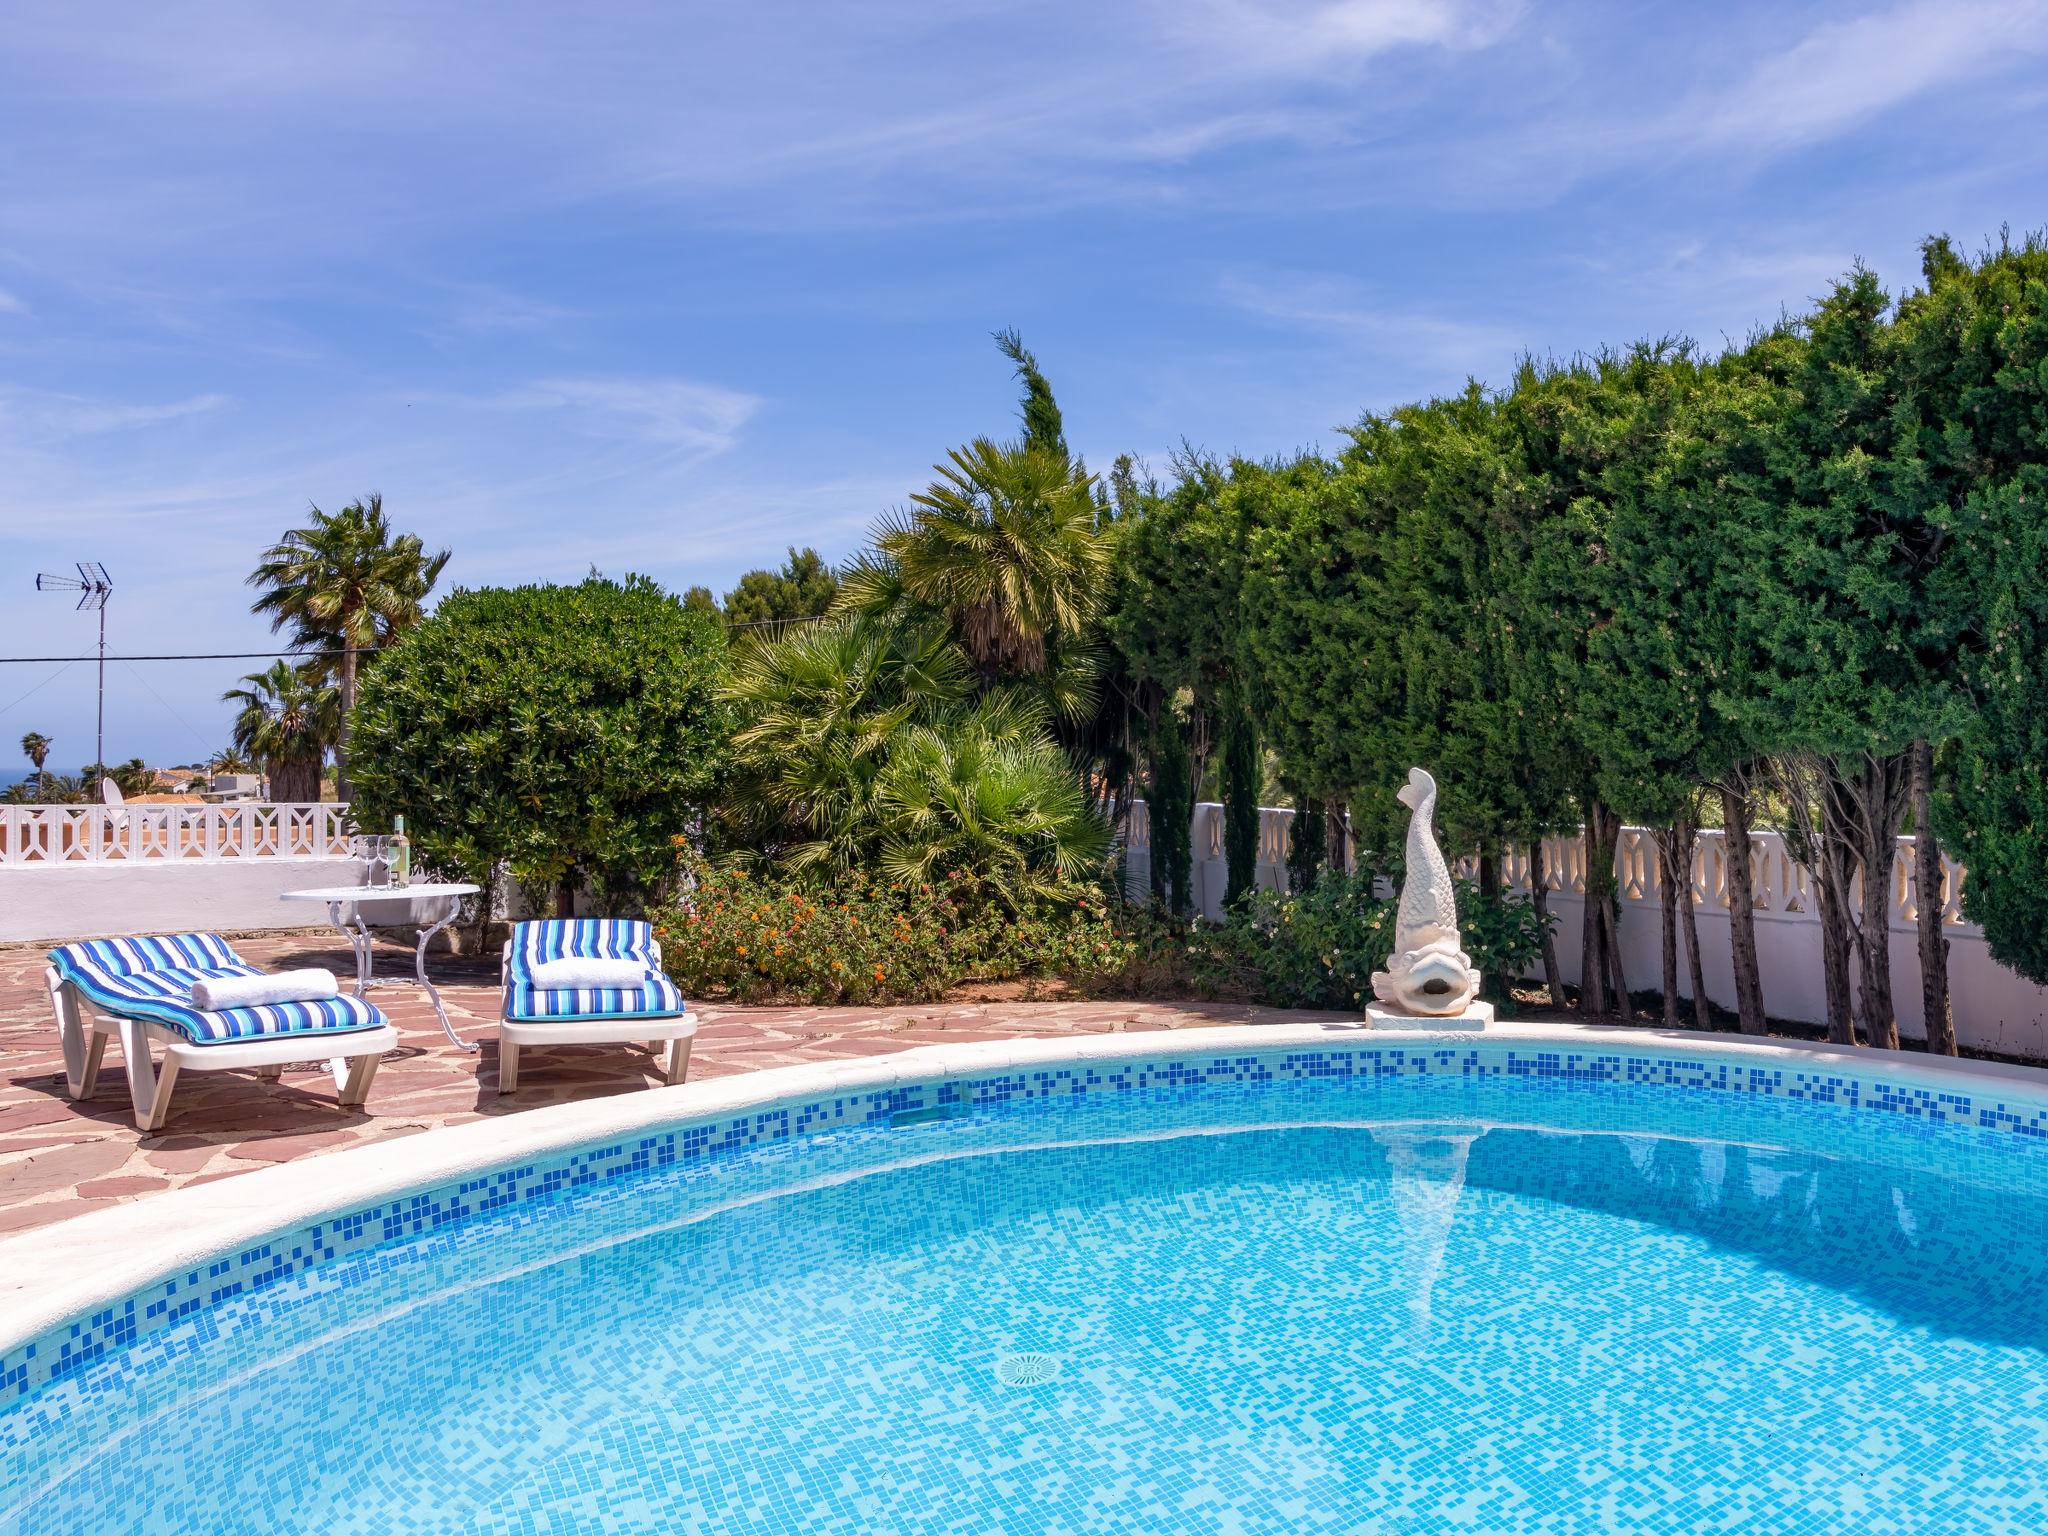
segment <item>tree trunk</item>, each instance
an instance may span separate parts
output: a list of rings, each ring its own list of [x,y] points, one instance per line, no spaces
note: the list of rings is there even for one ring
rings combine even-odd
[[[566,878],[558,883],[556,890],[556,918],[564,920],[574,919],[575,885],[573,878]]]
[[[1725,853],[1727,862],[1731,949],[1739,1026],[1744,1034],[1762,1035],[1766,1026],[1756,942],[1753,873],[1746,790],[1736,785],[1722,785]]]
[[[1677,849],[1678,829],[1672,826],[1658,829],[1655,836],[1657,850],[1660,905],[1660,952],[1662,989],[1662,1023],[1668,1030],[1681,1028],[1679,1010],[1678,930],[1679,870]]]
[[[1692,873],[1697,843],[1697,829],[1690,811],[1680,819],[1675,830],[1679,848],[1679,868],[1683,871],[1680,902],[1680,913],[1684,938],[1695,1027],[1704,1031],[1712,1028],[1711,1004],[1705,987],[1692,884]]]
[[[1945,902],[1943,861],[1932,818],[1933,748],[1931,741],[1918,740],[1911,750],[1911,798],[1915,830],[1915,895],[1918,949],[1922,981],[1926,1042],[1929,1053],[1955,1056],[1957,1051],[1948,979],[1948,943],[1944,931]]]
[[[1631,1006],[1621,962],[1614,902],[1616,890],[1615,857],[1620,823],[1596,794],[1584,796],[1587,859],[1582,944],[1581,1011],[1601,1017],[1611,1010],[1626,1016]]]
[[[1600,948],[1600,928],[1594,882],[1589,872],[1582,909],[1580,984],[1578,1010],[1582,1015],[1593,1018],[1603,1017],[1607,1012],[1605,971]],[[1590,863],[1593,838],[1590,822],[1586,834]]]
[[[1854,828],[1849,818],[1849,798],[1832,772],[1826,772],[1821,790],[1821,834],[1812,867],[1821,905],[1821,980],[1827,992],[1827,1038],[1838,1044],[1855,1044],[1855,1014],[1849,1000],[1849,953],[1855,942],[1855,920],[1849,899],[1849,883],[1855,879]]]
[[[1829,1038],[1833,1043],[1854,1047],[1857,1043],[1850,994],[1850,958],[1853,942],[1849,913],[1848,887],[1852,868],[1844,853],[1824,848],[1817,857],[1813,880],[1819,907],[1825,1000]]]
[[[1610,964],[1616,1015],[1625,1020],[1632,1019],[1634,1009],[1633,998],[1627,984],[1619,928],[1620,920],[1618,889],[1603,906],[1603,922],[1605,929],[1605,946]]]
[[[1325,862],[1328,867],[1343,873],[1351,873],[1351,862],[1347,855],[1346,843],[1347,821],[1347,807],[1344,801],[1330,801],[1326,806],[1324,820],[1326,839]]]
[[[1871,1046],[1897,1051],[1899,1040],[1889,967],[1889,921],[1891,890],[1897,855],[1896,840],[1905,805],[1909,752],[1882,756],[1866,752],[1857,755],[1853,772],[1839,775],[1847,802],[1842,810],[1853,835],[1854,854],[1861,867],[1861,994],[1864,1030]]]
[[[1542,935],[1542,957],[1545,983],[1551,1006],[1561,1010],[1568,1006],[1568,999],[1560,976],[1554,935],[1550,926],[1547,875],[1544,864],[1542,838],[1531,839],[1528,848],[1531,877],[1532,901]]]
[[[350,798],[350,786],[348,772],[348,746],[350,730],[350,716],[355,702],[357,677],[357,660],[353,646],[344,639],[340,663],[340,719],[335,749],[337,800],[346,804]]]
[[[291,804],[317,803],[320,796],[320,760],[316,758],[270,759],[265,765],[272,803]]]

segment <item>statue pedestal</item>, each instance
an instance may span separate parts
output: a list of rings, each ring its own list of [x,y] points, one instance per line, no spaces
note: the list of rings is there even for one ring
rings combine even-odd
[[[1489,1002],[1475,1000],[1460,1013],[1440,1016],[1417,1015],[1397,1011],[1377,1002],[1367,1004],[1365,1012],[1368,1027],[1375,1029],[1441,1032],[1480,1032],[1495,1021],[1495,1006]]]

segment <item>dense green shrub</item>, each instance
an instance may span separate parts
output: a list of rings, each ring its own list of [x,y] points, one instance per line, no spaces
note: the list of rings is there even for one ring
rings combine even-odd
[[[665,967],[687,996],[737,1001],[857,1004],[935,999],[962,985],[1036,978],[1093,986],[1124,971],[1132,947],[1118,930],[1112,902],[1095,887],[1075,887],[1058,898],[1039,897],[1014,915],[986,884],[960,871],[935,882],[888,883],[857,873],[807,880],[762,878],[735,868],[701,873],[690,896],[656,918]]]
[[[617,583],[594,577],[576,585],[457,591],[365,675],[353,719],[354,814],[366,830],[382,831],[403,814],[422,865],[484,881],[501,862],[539,906],[553,893],[587,888],[605,912],[635,911],[657,894],[674,869],[674,839],[691,834],[716,796],[727,749],[730,715],[718,695],[725,662],[724,632],[715,617],[691,611],[644,577]]]

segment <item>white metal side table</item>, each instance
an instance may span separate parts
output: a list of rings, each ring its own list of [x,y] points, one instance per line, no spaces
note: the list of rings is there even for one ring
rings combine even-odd
[[[413,926],[419,928],[412,983],[424,989],[449,1041],[466,1053],[478,1050],[478,1044],[462,1040],[452,1026],[437,991],[427,976],[425,958],[430,941],[456,919],[463,897],[480,892],[478,884],[458,883],[417,883],[406,886],[338,886],[281,892],[283,900],[325,902],[331,923],[349,939],[356,960],[356,995],[362,998],[372,986],[408,985],[402,977],[379,981],[373,974],[372,929]]]

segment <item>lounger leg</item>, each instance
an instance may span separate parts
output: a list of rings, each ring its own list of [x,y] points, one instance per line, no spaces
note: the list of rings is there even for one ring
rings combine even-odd
[[[83,1099],[91,1098],[96,1089],[97,1077],[101,1068],[105,1049],[109,1036],[100,1029],[89,1029],[81,1085],[74,1098]]]
[[[90,1024],[74,988],[50,968],[45,973],[65,1061],[67,1095],[74,1100],[91,1097],[106,1037]]]
[[[516,1090],[518,1075],[519,1044],[504,1039],[501,1035],[499,1043],[498,1064],[498,1086],[500,1094],[507,1094]]]
[[[153,1067],[147,1034],[139,1022],[125,1019],[121,1021],[122,1041],[133,1108],[138,1129],[146,1133],[159,1129],[166,1118],[172,1090],[178,1074],[178,1059],[167,1051],[160,1071]]]
[[[685,1082],[694,1037],[684,1036],[670,1041],[668,1063],[665,1079],[666,1085],[676,1085]]]
[[[358,1108],[365,1103],[383,1056],[377,1053],[366,1053],[352,1059],[346,1079],[339,1087],[339,1102],[343,1108]]]
[[[283,1069],[283,1063],[274,1063],[256,1068],[258,1079],[268,1082],[275,1082],[280,1080]]]

